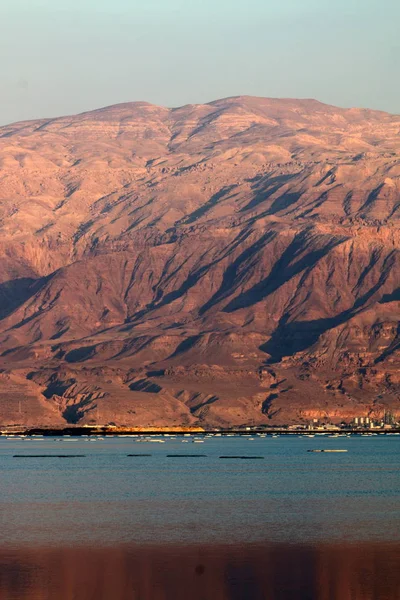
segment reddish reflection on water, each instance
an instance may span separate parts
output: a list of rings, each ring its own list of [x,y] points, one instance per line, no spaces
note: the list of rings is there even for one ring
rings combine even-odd
[[[220,600],[248,600],[252,599],[287,600],[400,600],[400,545],[363,544],[365,545],[303,546],[268,545],[233,547],[143,547],[91,549],[73,548],[54,550],[37,549],[16,551],[0,550],[0,600]]]

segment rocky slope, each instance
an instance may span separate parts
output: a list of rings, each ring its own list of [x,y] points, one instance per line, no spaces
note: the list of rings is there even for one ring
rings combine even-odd
[[[13,124],[0,129],[0,420],[1,424],[112,423],[131,425],[209,425],[306,422],[314,418],[337,421],[355,416],[382,415],[386,408],[400,415],[400,253],[400,117],[376,111],[334,108],[312,100],[281,100],[241,97],[169,110],[144,103],[124,104],[70,117]]]

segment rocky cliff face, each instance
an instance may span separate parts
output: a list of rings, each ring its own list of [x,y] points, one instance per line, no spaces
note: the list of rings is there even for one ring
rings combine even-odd
[[[386,408],[400,414],[400,218],[400,117],[381,112],[331,107],[312,100],[280,100],[240,97],[170,110],[143,103],[119,105],[72,117],[19,123],[0,128],[0,421],[4,423],[112,423],[131,425],[221,425],[245,423],[279,424],[320,418],[338,421],[356,416],[381,415]]]

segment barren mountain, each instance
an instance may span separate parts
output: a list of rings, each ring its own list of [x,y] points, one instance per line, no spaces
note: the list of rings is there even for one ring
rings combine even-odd
[[[169,110],[141,102],[118,105],[75,116],[19,123],[0,128],[0,423],[5,424],[117,423],[123,425],[198,425],[277,424],[320,420],[347,421],[356,416],[381,416],[386,408],[400,415],[400,117],[377,111],[335,108],[312,100],[284,100],[239,97]]]

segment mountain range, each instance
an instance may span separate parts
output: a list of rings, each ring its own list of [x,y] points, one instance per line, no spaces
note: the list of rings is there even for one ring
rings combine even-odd
[[[380,418],[387,409],[400,416],[400,116],[364,109],[342,109],[311,100],[267,99],[244,96],[170,109],[141,102],[122,104],[73,116],[16,123],[0,128],[0,424],[7,425],[117,424],[131,426],[224,426],[351,421],[356,415]]]

